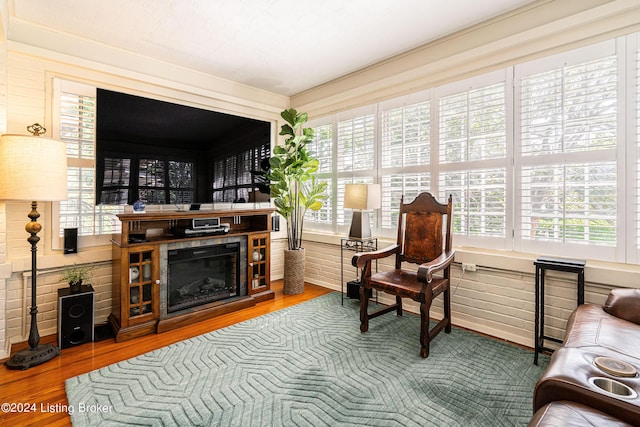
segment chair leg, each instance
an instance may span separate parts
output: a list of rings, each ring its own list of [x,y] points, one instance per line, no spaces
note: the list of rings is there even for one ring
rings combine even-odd
[[[421,318],[420,333],[420,341],[421,347],[420,354],[422,358],[427,358],[429,355],[430,335],[429,332],[429,320],[430,322],[429,314],[431,302],[427,303],[422,301],[420,304],[420,314]]]
[[[403,314],[402,299],[400,296],[396,296],[396,310],[397,316],[401,317]]]
[[[359,290],[360,298],[360,319],[361,323],[360,328],[361,332],[363,333],[368,331],[369,322],[368,307],[368,296],[369,294],[368,289],[361,285]]]
[[[450,287],[446,287],[448,288],[444,291],[444,315],[447,320],[447,322],[445,328],[445,333],[450,333],[452,329],[451,318],[451,302]]]

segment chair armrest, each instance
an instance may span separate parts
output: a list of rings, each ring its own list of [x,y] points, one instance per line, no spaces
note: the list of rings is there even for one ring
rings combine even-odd
[[[422,282],[429,283],[432,281],[434,272],[445,269],[447,267],[453,262],[455,254],[455,250],[452,250],[448,252],[443,252],[440,256],[429,262],[421,264],[418,269],[417,275],[417,279]]]
[[[399,251],[400,247],[398,244],[394,244],[386,248],[375,251],[367,252],[361,252],[354,255],[352,259],[352,266],[359,268],[363,268],[369,261],[377,259],[385,258],[395,254]]]
[[[611,289],[606,301],[603,306],[604,311],[616,317],[638,324],[640,324],[640,289],[626,288]]]

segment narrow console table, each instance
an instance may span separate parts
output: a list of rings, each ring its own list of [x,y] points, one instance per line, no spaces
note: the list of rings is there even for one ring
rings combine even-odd
[[[555,350],[544,346],[545,340],[562,343],[562,340],[552,337],[546,336],[544,332],[545,290],[545,274],[547,270],[551,270],[575,273],[577,274],[577,305],[584,305],[584,267],[587,261],[562,258],[540,257],[534,262],[535,268],[535,337],[535,345],[534,364],[538,365],[538,356],[541,351],[552,352]]]
[[[369,252],[377,250],[377,244],[378,246],[377,238],[372,237],[366,238],[359,238],[343,237],[341,240],[341,304],[344,305],[344,251],[352,251],[357,253],[362,252]],[[355,276],[355,280],[347,283],[347,294],[350,299],[354,295],[358,295],[357,297],[359,300],[359,287],[361,278],[359,277],[358,270],[356,268]]]

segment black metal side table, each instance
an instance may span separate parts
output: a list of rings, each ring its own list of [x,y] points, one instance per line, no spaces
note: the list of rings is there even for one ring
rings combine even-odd
[[[535,345],[534,364],[538,365],[538,356],[541,351],[552,352],[555,350],[544,346],[545,340],[562,343],[562,340],[544,335],[544,316],[545,304],[544,300],[545,274],[546,270],[550,270],[577,273],[577,305],[584,305],[584,268],[587,261],[562,258],[544,257],[540,257],[533,263],[536,267],[535,274]]]
[[[368,252],[377,250],[377,238],[372,237],[368,238],[341,238],[341,304],[344,305],[344,251],[363,252]],[[356,276],[355,281],[359,283],[360,279],[358,276],[358,269],[356,269]]]

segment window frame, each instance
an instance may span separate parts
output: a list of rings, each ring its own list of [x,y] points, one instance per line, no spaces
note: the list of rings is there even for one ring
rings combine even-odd
[[[439,109],[437,104],[442,96],[463,89],[470,84],[478,87],[480,82],[502,77],[505,83],[506,153],[505,158],[467,162],[466,171],[492,166],[506,168],[505,189],[505,237],[498,238],[455,235],[456,245],[488,249],[566,256],[617,262],[640,263],[640,36],[639,32],[499,69],[488,73],[362,107],[377,109],[375,131],[376,169],[369,174],[374,183],[381,183],[384,176],[391,172],[382,167],[382,112],[394,105],[401,105],[427,98],[431,98],[431,163],[423,168],[431,173],[430,192],[444,198],[440,174],[455,170],[461,165],[439,162]],[[522,184],[523,167],[549,162],[550,158],[542,159],[537,156],[523,159],[520,145],[522,105],[521,80],[524,75],[531,75],[537,70],[551,69],[559,63],[576,64],[608,56],[606,52],[615,54],[617,82],[616,109],[616,145],[614,149],[569,153],[552,156],[554,161],[569,163],[579,160],[602,159],[602,155],[616,164],[615,181],[618,193],[615,203],[616,208],[615,231],[617,245],[613,247],[595,244],[578,244],[528,241],[524,243],[520,237],[523,193]],[[375,210],[374,235],[393,238],[395,234],[381,227],[381,210]],[[339,117],[355,113],[351,110],[332,114],[313,121],[312,128],[319,124],[336,123]],[[341,205],[335,201],[340,197],[334,183],[340,174],[336,171],[334,154],[332,174],[334,212]],[[347,228],[336,225],[334,218],[334,230],[343,235]],[[323,230],[311,222],[306,226],[307,230]],[[411,168],[398,167],[397,173],[409,173]],[[365,178],[362,174],[353,174],[359,179]]]
[[[61,125],[61,101],[63,92],[68,92],[81,96],[96,97],[96,87],[92,85],[81,83],[63,78],[54,77],[52,83],[52,134],[55,139],[63,140]],[[92,211],[93,223],[100,222],[102,216],[124,212],[124,207],[116,207],[109,205],[95,206],[96,191],[95,184],[97,179],[96,174],[95,129],[94,135],[93,158],[79,158],[68,156],[68,168],[81,168],[93,171],[93,196]],[[51,228],[52,249],[59,250],[64,247],[63,227],[60,220],[61,216],[61,202],[53,202]],[[78,230],[78,249],[110,244],[113,233],[91,234],[81,234],[81,230]],[[114,220],[113,231],[117,233],[120,223]]]
[[[560,68],[578,65],[610,56],[615,54],[617,67],[617,100],[616,131],[617,143],[614,148],[605,150],[594,150],[525,156],[521,152],[519,143],[515,147],[514,159],[515,183],[514,198],[516,202],[513,208],[514,218],[522,219],[523,181],[523,170],[530,166],[562,164],[566,165],[582,163],[591,164],[605,160],[614,161],[617,169],[616,174],[617,188],[625,188],[626,165],[624,160],[626,145],[624,112],[628,109],[628,104],[625,100],[625,85],[629,84],[622,69],[627,56],[624,52],[625,37],[621,37],[520,64],[514,66],[515,102],[514,110],[521,114],[521,90],[522,80],[527,77]],[[625,262],[625,238],[625,208],[627,195],[623,191],[616,199],[616,246],[582,244],[536,240],[526,240],[521,237],[522,230],[520,219],[514,228],[514,250],[521,252],[536,253],[549,253],[560,255],[569,253],[583,258],[610,261]],[[516,135],[521,135],[521,120],[515,120]]]

